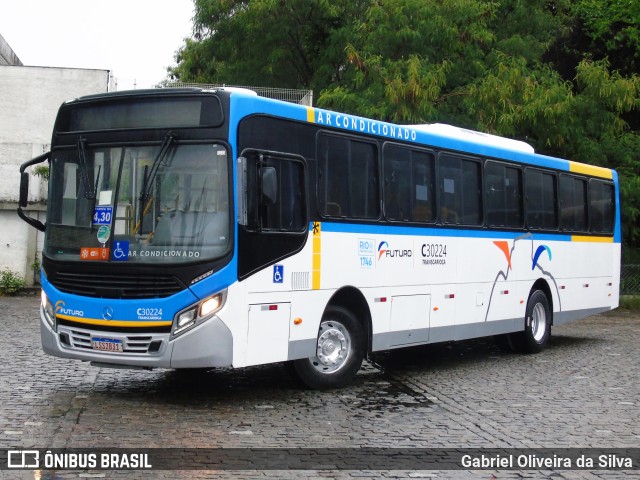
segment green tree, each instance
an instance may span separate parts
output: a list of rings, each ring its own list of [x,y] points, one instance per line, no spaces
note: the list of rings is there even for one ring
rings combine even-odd
[[[538,152],[618,169],[620,175],[625,243],[640,248],[640,141],[637,133],[640,128],[640,81],[637,74],[640,51],[640,3],[626,0],[448,0],[349,0],[195,0],[196,11],[193,40],[188,40],[176,56],[177,64],[169,73],[178,80],[313,89],[320,107],[401,123],[424,123],[438,121],[520,139],[533,144]]]
[[[619,71],[624,75],[634,74],[640,71],[640,3],[636,1],[622,0],[577,0],[571,4],[570,13],[565,22],[567,27],[559,37],[551,52],[558,54],[560,59],[565,65],[557,64],[557,68],[573,68],[582,60],[586,58],[596,60],[608,59],[613,69]]]
[[[286,88],[306,88],[320,91],[329,82],[340,78],[344,60],[344,48],[348,34],[345,28],[350,19],[360,15],[366,2],[362,1],[341,2],[333,0],[195,0],[194,39],[189,39],[176,55],[177,66],[169,69],[170,77],[184,82],[219,83],[281,87]]]

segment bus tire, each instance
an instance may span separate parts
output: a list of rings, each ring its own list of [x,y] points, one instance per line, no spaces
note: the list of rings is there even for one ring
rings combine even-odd
[[[365,354],[365,338],[362,326],[349,310],[335,306],[329,306],[323,316],[320,324],[316,346],[316,356],[293,361],[293,365],[295,372],[302,382],[309,387],[316,389],[338,388],[347,385],[353,378],[360,368]]]
[[[527,303],[524,331],[519,334],[518,348],[525,353],[537,353],[543,350],[548,343],[551,332],[551,312],[548,299],[545,293],[540,290],[536,290],[531,294]]]

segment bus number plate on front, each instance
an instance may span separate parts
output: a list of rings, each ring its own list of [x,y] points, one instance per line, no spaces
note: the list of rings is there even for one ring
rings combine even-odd
[[[92,349],[96,350],[112,352],[123,352],[123,344],[122,340],[118,339],[109,338],[103,337],[91,337],[91,341]]]

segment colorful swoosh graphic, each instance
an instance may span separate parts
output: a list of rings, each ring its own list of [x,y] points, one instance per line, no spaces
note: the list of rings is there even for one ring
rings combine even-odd
[[[511,271],[512,268],[511,263],[511,255],[508,243],[507,241],[494,241],[493,243],[503,252],[506,258],[508,263],[508,267]]]
[[[540,245],[536,250],[534,255],[531,269],[534,270],[537,264],[538,260],[542,253],[542,252],[546,251],[550,260],[552,259],[552,255],[551,251],[549,247],[545,245]]]
[[[549,260],[553,259],[550,247],[546,245],[539,245],[534,251],[535,245],[532,233],[525,233],[527,234],[516,237],[513,241],[510,248],[509,241],[501,240],[493,241],[494,245],[503,253],[508,264],[508,268],[497,272],[490,292],[485,315],[485,321],[488,321],[489,313],[491,308],[495,290],[500,280],[507,282],[512,270],[512,253],[516,248],[516,246],[527,240],[531,242],[531,250],[532,270],[538,267],[542,275],[552,283],[558,293],[554,300],[557,298],[558,306],[558,310],[562,312],[562,302],[557,283],[553,275],[537,263],[542,255],[546,250]]]

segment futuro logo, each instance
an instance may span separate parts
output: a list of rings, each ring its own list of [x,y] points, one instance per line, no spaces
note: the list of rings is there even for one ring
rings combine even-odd
[[[388,243],[385,241],[383,241],[379,244],[378,249],[379,256],[378,258],[380,261],[381,256],[386,253],[389,247]]]

